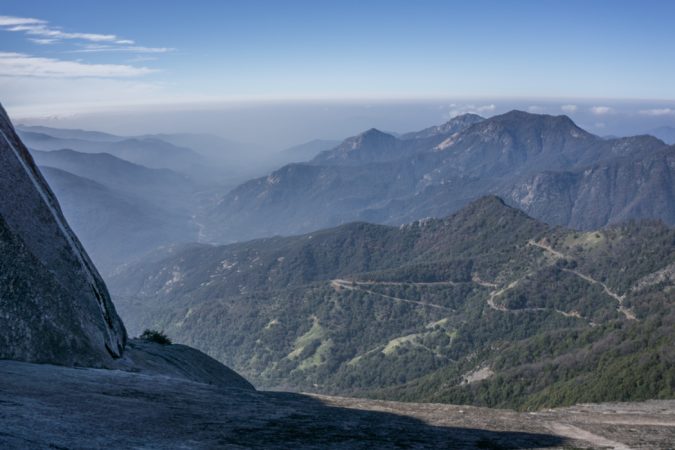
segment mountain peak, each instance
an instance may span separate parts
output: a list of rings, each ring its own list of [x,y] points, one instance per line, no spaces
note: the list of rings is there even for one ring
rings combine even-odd
[[[346,164],[383,161],[393,159],[399,156],[398,151],[400,148],[398,139],[390,134],[381,131],[375,128],[372,128],[357,135],[344,140],[340,145],[330,150],[323,151],[312,160],[313,163]]]
[[[383,135],[387,133],[385,133],[373,127],[359,134],[360,136],[375,135]]]
[[[485,136],[496,136],[500,130],[509,132],[513,138],[519,136],[523,143],[527,141],[534,142],[544,136],[548,139],[555,139],[590,140],[598,138],[579,127],[567,115],[557,115],[539,114],[518,110],[513,110],[506,113],[492,117],[480,123],[480,127],[477,131]]]
[[[481,205],[488,206],[512,208],[507,205],[502,198],[496,195],[485,195],[473,201],[468,205]]]
[[[506,204],[502,198],[496,195],[485,195],[474,200],[469,203],[457,213],[470,216],[476,216],[488,214],[491,215],[497,214],[498,215],[502,215],[508,212],[516,212],[520,213],[520,211]]]
[[[485,118],[477,114],[471,113],[464,113],[453,117],[447,122],[445,123],[462,122],[478,122],[484,120],[485,120]]]
[[[481,122],[486,119],[476,114],[470,113],[466,113],[454,117],[442,125],[438,126],[437,130],[439,134],[451,134],[456,132],[461,131],[469,127],[474,124]]]
[[[516,109],[514,109],[502,114],[492,117],[493,119],[498,118],[516,118],[521,119],[531,117],[543,116],[543,114],[538,114]]]
[[[371,128],[367,130],[354,137],[353,139],[359,139],[363,140],[374,139],[384,139],[395,140],[396,138],[392,135],[381,131],[375,128]]]
[[[512,110],[503,114],[487,119],[489,121],[519,123],[526,123],[536,121],[542,121],[551,123],[559,126],[563,126],[579,128],[569,116],[565,115],[555,115],[532,113],[520,110]]]
[[[488,121],[525,124],[538,121],[549,121],[562,124],[574,124],[568,116],[562,115],[557,115],[557,116],[546,114],[533,113],[521,110],[514,109],[503,114],[491,117]]]

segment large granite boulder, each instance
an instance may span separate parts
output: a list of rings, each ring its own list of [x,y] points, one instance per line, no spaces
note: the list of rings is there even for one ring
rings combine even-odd
[[[127,337],[124,325],[115,310],[104,282],[77,238],[68,225],[54,195],[33,161],[28,151],[17,135],[4,109],[0,105],[0,358],[63,365],[110,367],[123,353]]]

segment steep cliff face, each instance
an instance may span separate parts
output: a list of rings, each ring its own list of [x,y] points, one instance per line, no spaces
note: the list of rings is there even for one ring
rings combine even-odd
[[[93,264],[67,223],[56,199],[27,150],[17,135],[4,109],[0,105],[0,358],[68,365],[107,366],[112,360],[121,356],[126,342],[126,330],[115,310],[106,287]]]
[[[669,224],[675,223],[675,184],[673,176],[675,172],[675,145],[658,151],[651,151],[641,158],[617,158],[582,170],[566,172],[542,172],[517,185],[510,190],[504,191],[504,195],[511,204],[531,215],[552,224],[558,224],[578,229],[592,229],[619,222],[647,217],[658,218]]]

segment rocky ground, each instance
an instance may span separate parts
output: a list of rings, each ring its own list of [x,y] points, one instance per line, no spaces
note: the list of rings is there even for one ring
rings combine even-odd
[[[563,439],[564,442],[551,446],[555,448],[669,449],[675,447],[675,400],[622,403],[584,404],[572,407],[552,409],[526,413],[504,410],[455,405],[435,404],[405,403],[322,396],[318,397],[328,405],[372,411],[377,411],[414,417],[431,426],[453,429],[465,429],[476,433],[480,430],[489,430],[495,433],[513,431],[542,435],[549,434]],[[496,436],[496,440],[482,448],[535,448],[509,442]]]
[[[0,449],[123,448],[161,449],[224,448],[481,448],[486,449],[617,448],[668,449],[675,443],[675,401],[590,405],[528,413],[449,405],[401,403],[271,392],[259,392],[239,383],[234,387],[196,382],[184,377],[101,369],[79,369],[0,360]]]

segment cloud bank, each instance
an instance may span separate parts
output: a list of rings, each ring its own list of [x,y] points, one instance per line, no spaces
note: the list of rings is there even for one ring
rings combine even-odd
[[[664,116],[675,115],[675,109],[669,108],[656,108],[652,109],[648,109],[640,110],[638,113],[642,115],[655,117]]]
[[[613,108],[612,108],[608,106],[592,106],[590,109],[591,113],[595,115],[605,115],[613,113]]]
[[[141,76],[154,72],[152,69],[127,65],[113,64],[88,64],[75,61],[68,61],[42,57],[38,57],[20,53],[6,52],[0,52],[0,76],[19,77],[49,77],[68,78],[89,77],[112,78]]]

